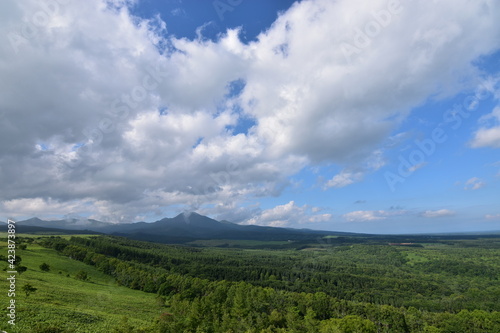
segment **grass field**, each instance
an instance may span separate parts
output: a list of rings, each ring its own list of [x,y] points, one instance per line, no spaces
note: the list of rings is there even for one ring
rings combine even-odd
[[[15,332],[58,332],[56,328],[62,329],[66,332],[113,332],[114,328],[122,324],[126,317],[130,326],[137,327],[146,327],[155,321],[164,310],[154,294],[149,294],[116,285],[113,278],[98,271],[93,267],[60,255],[54,250],[41,247],[35,244],[28,244],[27,250],[17,250],[16,254],[22,258],[21,266],[29,267],[27,271],[21,274],[17,274],[15,299],[16,303],[16,324],[13,328],[7,321],[6,310],[2,317],[0,328],[10,333]],[[1,293],[6,296],[9,288],[6,277],[7,273],[2,271]],[[27,282],[38,290],[27,297],[21,289]],[[83,281],[76,279],[75,275],[82,270],[88,273],[89,280]],[[1,304],[2,309],[6,309],[9,301],[8,297],[2,297]],[[38,267],[43,263],[47,263],[50,267],[50,271],[44,272]],[[3,241],[0,245],[7,255],[6,247],[7,243]],[[8,264],[2,264],[4,269]]]

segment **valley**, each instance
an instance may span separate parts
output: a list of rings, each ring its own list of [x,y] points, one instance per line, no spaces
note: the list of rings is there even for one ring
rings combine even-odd
[[[297,332],[495,332],[500,329],[500,265],[497,258],[500,254],[500,238],[496,235],[404,235],[302,236],[298,239],[281,241],[218,239],[202,239],[181,244],[165,244],[135,240],[113,235],[50,235],[33,233],[19,236],[19,240],[27,248],[18,252],[27,271],[19,275],[19,284],[29,283],[38,289],[31,296],[18,295],[18,310],[19,326],[9,332]],[[74,278],[82,270],[88,273],[89,279],[84,281]],[[50,272],[41,271],[40,266],[45,261],[50,267]]]

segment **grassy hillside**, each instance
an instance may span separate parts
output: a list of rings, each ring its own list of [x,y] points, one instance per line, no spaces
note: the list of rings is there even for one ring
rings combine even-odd
[[[36,244],[28,244],[26,250],[17,250],[16,254],[22,258],[21,265],[28,267],[28,271],[17,275],[16,288],[16,324],[15,328],[7,324],[3,313],[0,328],[10,333],[15,332],[112,332],[119,326],[125,327],[124,318],[128,318],[128,324],[137,327],[148,327],[157,319],[162,311],[155,294],[146,293],[117,285],[113,278],[98,271],[93,267],[61,255],[52,249],[44,248]],[[38,289],[28,297],[21,289],[27,283]],[[74,278],[80,270],[86,272],[89,278],[86,282]],[[6,295],[8,288],[6,279],[2,278],[2,295]],[[5,297],[1,297],[1,308],[6,309],[9,300]],[[47,263],[51,269],[47,272],[40,270],[40,264]],[[2,250],[6,248],[6,241],[0,242]]]

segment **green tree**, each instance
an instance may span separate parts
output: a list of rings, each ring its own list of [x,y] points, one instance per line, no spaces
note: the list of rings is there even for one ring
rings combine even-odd
[[[17,265],[16,270],[19,274],[21,274],[27,270],[28,268],[25,266],[18,266]]]
[[[46,263],[42,263],[39,267],[41,270],[46,272],[50,271],[50,266]]]
[[[348,315],[341,319],[332,319],[326,320],[321,322],[320,329],[320,333],[376,333],[377,331],[375,324],[368,319],[364,319],[356,315]]]
[[[313,309],[308,308],[305,317],[304,315],[305,326],[307,330],[307,332],[309,332],[313,333],[318,332],[318,325],[319,323],[317,319],[316,318],[316,314]]]
[[[38,289],[34,287],[31,284],[27,283],[22,287],[22,289],[25,293],[27,297],[32,293],[36,291]]]
[[[87,281],[89,279],[88,274],[86,271],[80,270],[80,271],[76,273],[75,278],[82,281]]]
[[[277,309],[273,309],[269,316],[269,322],[276,327],[284,327],[285,325],[285,320],[283,314],[278,311]]]

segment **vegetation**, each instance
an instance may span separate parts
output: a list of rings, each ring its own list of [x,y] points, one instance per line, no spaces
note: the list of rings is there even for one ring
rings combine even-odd
[[[73,332],[86,332],[90,333],[107,332],[113,332],[114,327],[120,327],[125,317],[135,329],[128,332],[138,332],[140,328],[153,326],[165,307],[159,304],[155,294],[141,292],[117,285],[113,278],[84,263],[59,254],[56,250],[40,246],[38,238],[34,237],[33,243],[28,245],[26,250],[17,250],[24,266],[28,268],[23,274],[18,274],[16,281],[16,317],[15,326],[8,325],[5,309],[0,320],[0,329],[10,333]],[[0,308],[6,309],[10,298],[7,295],[7,284],[2,281],[1,286],[3,295],[0,299]],[[86,271],[90,277],[89,281],[81,281],[74,278],[80,270]],[[36,289],[27,297],[23,288],[26,283]],[[44,272],[38,267],[45,262],[50,265],[50,272]],[[17,234],[16,243],[25,241],[23,235]],[[0,246],[6,249],[6,241],[0,241]],[[4,269],[8,264],[0,265],[0,269]]]
[[[88,273],[86,271],[82,270],[81,270],[76,273],[75,278],[82,281],[87,281],[89,278]]]
[[[32,305],[31,298],[42,298],[42,312],[28,307],[20,310],[19,317],[34,333],[44,315],[52,325],[56,323],[66,332],[348,332],[500,332],[500,261],[500,239],[467,237],[456,239],[446,237],[399,239],[348,237],[333,237],[305,242],[199,241],[189,246],[158,244],[110,236],[64,237],[38,237],[20,254],[28,270],[22,277],[38,289],[36,294],[21,300]],[[83,293],[88,297],[95,297],[94,292],[101,287],[112,288],[106,300],[83,302],[75,298],[75,293]],[[76,316],[79,324],[71,326],[63,319],[55,320],[56,315],[74,320]],[[50,263],[50,272],[43,273],[37,267],[44,262]],[[57,302],[48,296],[59,288]],[[81,317],[67,313],[76,307]],[[69,280],[64,273],[74,277]]]
[[[32,293],[38,290],[38,289],[32,286],[31,284],[27,283],[22,287],[22,289],[25,293],[27,298],[31,293]]]

